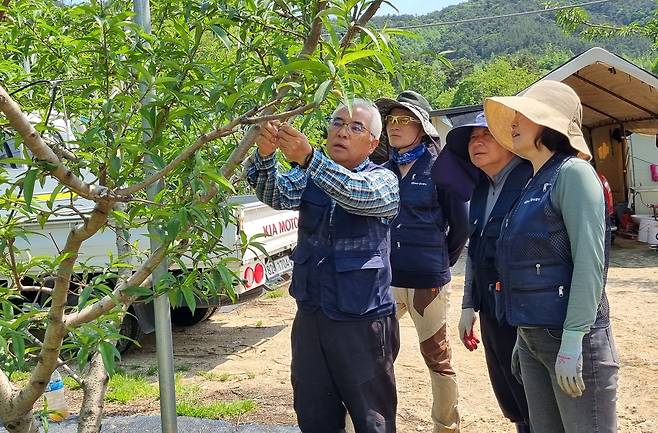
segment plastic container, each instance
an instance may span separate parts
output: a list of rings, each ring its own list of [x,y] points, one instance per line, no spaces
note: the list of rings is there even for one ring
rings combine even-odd
[[[44,395],[47,405],[49,419],[54,422],[58,422],[65,419],[70,415],[64,392],[64,383],[62,377],[56,368],[51,376]]]
[[[649,245],[658,245],[658,221],[652,220],[650,220],[647,225],[647,233],[646,240]]]

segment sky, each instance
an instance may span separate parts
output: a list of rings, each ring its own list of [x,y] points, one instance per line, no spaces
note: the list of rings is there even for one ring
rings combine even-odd
[[[399,14],[411,14],[420,15],[424,14],[445,8],[447,6],[465,2],[465,0],[390,0],[399,11]],[[396,14],[398,13],[394,9],[387,5],[383,4],[376,15]]]

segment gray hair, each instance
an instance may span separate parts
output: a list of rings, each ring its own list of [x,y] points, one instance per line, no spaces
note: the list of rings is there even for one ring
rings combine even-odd
[[[368,100],[360,98],[354,98],[352,102],[352,109],[359,107],[364,109],[371,114],[370,124],[366,125],[376,139],[380,138],[383,127],[380,113],[376,105],[372,102]],[[348,107],[343,102],[333,111],[332,117],[335,117],[339,111]]]

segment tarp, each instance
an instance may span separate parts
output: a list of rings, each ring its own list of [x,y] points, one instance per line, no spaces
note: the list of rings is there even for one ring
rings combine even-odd
[[[564,82],[573,88],[580,97],[583,107],[583,126],[589,130],[603,126],[623,124],[625,129],[632,132],[653,135],[658,134],[658,77],[626,60],[599,47],[595,47],[574,58],[545,76],[541,80],[551,79]]]

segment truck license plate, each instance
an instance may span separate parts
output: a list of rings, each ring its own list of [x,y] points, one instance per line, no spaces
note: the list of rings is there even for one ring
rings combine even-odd
[[[266,264],[266,274],[268,280],[279,275],[283,273],[288,272],[292,269],[293,263],[287,255],[276,260],[270,261]]]

